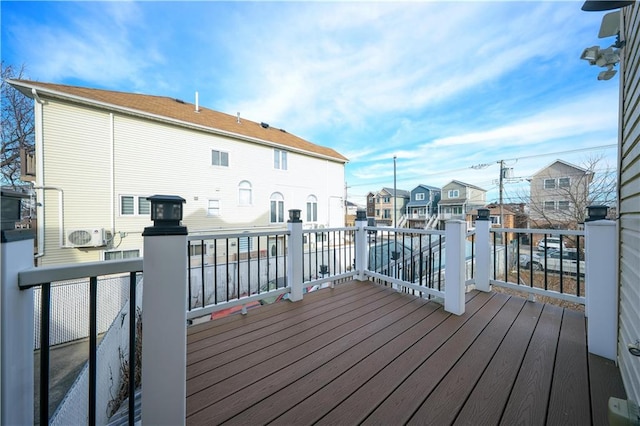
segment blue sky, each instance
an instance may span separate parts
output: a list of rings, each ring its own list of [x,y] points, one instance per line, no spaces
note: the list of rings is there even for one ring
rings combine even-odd
[[[617,138],[619,78],[598,82],[599,68],[579,59],[584,48],[596,45],[607,48],[615,38],[597,39],[603,12],[581,12],[582,1],[520,2],[516,1],[382,2],[1,2],[2,59],[9,65],[26,65],[31,80],[168,96],[193,102],[197,90],[202,106],[279,127],[318,144],[329,146],[351,159],[345,168],[349,198],[360,203],[367,192],[393,186],[393,155],[397,156],[397,188],[409,190],[421,183],[440,187],[455,178],[488,189],[488,201],[497,200],[498,160],[502,159],[516,177],[528,177],[557,158],[580,165],[593,156],[604,156],[598,168],[615,167],[616,149]],[[513,183],[505,185],[505,201],[516,201],[525,185]],[[491,164],[482,170],[470,168],[479,164]]]

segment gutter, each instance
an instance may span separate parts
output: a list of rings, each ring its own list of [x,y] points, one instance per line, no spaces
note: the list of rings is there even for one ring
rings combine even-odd
[[[325,159],[344,164],[349,160],[345,158],[339,158],[296,148],[288,145],[284,145],[274,142],[235,133],[172,118],[129,108],[94,100],[89,100],[83,97],[68,94],[49,89],[45,89],[39,88],[49,94],[60,99],[74,101],[82,104],[104,108],[110,111],[114,111],[181,126],[219,135],[230,137],[258,144],[276,148],[282,148],[291,152],[297,152],[308,156]],[[23,82],[14,80],[7,80],[10,84],[27,88],[32,87]],[[32,88],[32,93],[35,93],[36,88]]]

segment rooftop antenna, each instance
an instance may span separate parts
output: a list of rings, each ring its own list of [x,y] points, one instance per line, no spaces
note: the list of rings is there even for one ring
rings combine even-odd
[[[237,123],[239,124],[241,123],[240,118],[240,112],[237,112]]]
[[[197,90],[195,93],[195,112],[200,112],[199,107],[199,94]]]

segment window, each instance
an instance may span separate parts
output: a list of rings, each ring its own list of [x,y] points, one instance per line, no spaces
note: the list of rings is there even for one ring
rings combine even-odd
[[[555,189],[556,187],[556,183],[555,179],[544,179],[544,189]]]
[[[288,167],[287,162],[287,152],[283,150],[278,149],[274,149],[274,168],[276,169],[283,170],[287,170]]]
[[[568,201],[558,201],[558,205],[557,206],[558,210],[569,210],[570,204],[570,202]]]
[[[555,202],[553,201],[545,201],[543,205],[543,210],[548,211],[554,211],[555,209]]]
[[[239,205],[252,205],[252,190],[251,183],[247,181],[241,181],[238,186],[238,201]]]
[[[425,199],[425,194],[423,193],[416,193],[415,196],[415,200],[417,201],[421,201]]]
[[[459,198],[459,190],[449,190],[448,193],[448,198]]]
[[[215,199],[211,199],[209,200],[208,201],[207,212],[207,216],[219,216],[221,215],[220,204],[220,200]]]
[[[248,237],[240,237],[239,242],[238,251],[242,253],[246,253],[251,251],[253,246],[252,242],[252,238]]]
[[[569,188],[570,186],[570,178],[566,177],[562,178],[559,178],[558,181],[558,187],[561,188]]]
[[[460,206],[456,206],[452,207],[452,213],[456,215],[461,215],[462,213],[462,207]]]
[[[140,252],[137,248],[132,250],[109,251],[104,252],[104,260],[118,260],[123,259],[136,258],[140,257]]]
[[[229,166],[229,162],[228,153],[226,152],[216,150],[212,150],[212,165],[216,166],[227,167]]]
[[[490,216],[490,222],[493,224],[500,224],[500,216]]]
[[[384,197],[383,200],[384,203],[390,203],[390,199],[391,201],[390,197]]]
[[[205,255],[207,251],[206,248],[206,243],[204,246],[200,241],[196,241],[198,242],[189,245],[190,256],[202,256],[203,246]]]
[[[284,199],[281,193],[272,193],[270,200],[270,223],[284,223]]]
[[[391,218],[391,210],[389,209],[384,209],[383,212],[383,218],[387,219]]]
[[[306,206],[307,208],[307,222],[316,222],[317,220],[317,199],[315,196],[311,195],[307,198]]]
[[[150,216],[150,202],[146,196],[138,196],[124,195],[120,197],[120,214],[123,216]]]

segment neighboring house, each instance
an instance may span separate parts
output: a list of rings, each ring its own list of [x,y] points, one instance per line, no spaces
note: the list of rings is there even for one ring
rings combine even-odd
[[[278,128],[225,114],[172,98],[19,80],[8,80],[11,85],[34,100],[36,135],[36,169],[34,186],[38,202],[38,243],[40,264],[93,261],[139,256],[143,255],[141,231],[150,224],[150,205],[146,197],[156,194],[178,195],[185,199],[183,224],[192,232],[228,229],[285,228],[289,209],[300,209],[306,226],[344,227],[344,169],[347,159],[332,149],[314,144]],[[245,247],[237,247],[239,253],[253,250],[249,241]]]
[[[640,3],[636,2],[631,6],[621,8],[620,39],[626,41],[626,46],[621,49],[620,75],[621,97],[619,109],[620,117],[618,172],[619,185],[618,196],[619,273],[618,277],[619,293],[619,309],[618,362],[628,398],[640,405],[640,357],[631,355],[628,345],[638,345],[640,340],[640,254],[640,131],[640,91],[637,86],[640,79]],[[603,83],[594,80],[594,86]]]
[[[442,187],[442,197],[438,204],[438,217],[440,222],[439,227],[444,229],[444,222],[451,219],[466,220],[469,212],[486,204],[486,190],[476,186],[459,181],[453,180]]]
[[[490,213],[491,228],[527,228],[527,216],[524,210],[524,204],[504,204],[501,210],[500,204],[489,204],[483,208],[489,209]],[[470,211],[467,215],[466,221],[474,228],[478,215],[478,210],[477,208]],[[517,238],[519,234],[512,232],[507,232],[507,243]],[[501,232],[496,235],[497,242],[502,243],[503,235]],[[528,235],[526,232],[522,235]]]
[[[433,226],[432,218],[437,219],[438,203],[441,198],[441,192],[440,188],[420,184],[410,192],[410,200],[406,207],[406,215],[409,228],[425,228]]]
[[[376,194],[372,192],[369,192],[366,197],[367,201],[366,210],[366,216],[369,218],[375,218],[376,214]]]
[[[345,226],[349,227],[354,226],[355,226],[355,221],[358,209],[362,208],[361,207],[357,205],[357,204],[347,200],[345,203],[346,212],[345,217]]]
[[[584,219],[586,206],[588,202],[589,186],[593,178],[593,173],[580,167],[561,160],[557,160],[533,174],[530,183],[530,216],[532,227],[546,228],[569,229],[576,228],[578,223]]]
[[[395,223],[399,227],[403,227],[405,220],[403,212],[405,211],[405,207],[409,200],[410,195],[409,191],[390,188],[385,187],[375,194],[374,200],[375,202],[375,206],[374,215],[377,225],[388,226],[394,226]]]

